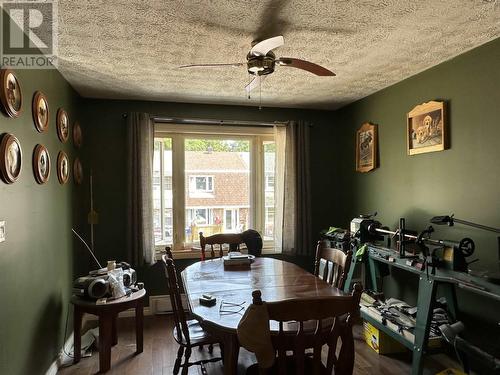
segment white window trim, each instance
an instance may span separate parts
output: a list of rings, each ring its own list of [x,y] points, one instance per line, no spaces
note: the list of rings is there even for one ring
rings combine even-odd
[[[248,139],[250,143],[251,154],[250,167],[250,181],[256,181],[250,184],[250,206],[255,208],[249,210],[249,221],[256,230],[263,234],[265,229],[264,206],[265,194],[263,145],[263,141],[274,140],[274,129],[270,127],[230,126],[196,125],[187,125],[164,123],[155,123],[155,138],[172,138],[172,173],[173,187],[172,198],[178,207],[185,207],[185,165],[184,142],[186,138],[190,138],[194,135],[202,135],[206,139],[219,139],[224,136],[229,136],[233,139]],[[171,244],[155,245],[156,253],[163,253],[165,246],[170,246],[178,258],[196,258],[200,256],[199,250],[185,249],[186,244],[183,244],[185,220],[185,209],[178,210],[173,207],[173,225],[174,229],[173,238],[175,247]],[[272,241],[263,240],[263,253],[273,254],[277,252]],[[257,185],[261,189],[256,189]]]

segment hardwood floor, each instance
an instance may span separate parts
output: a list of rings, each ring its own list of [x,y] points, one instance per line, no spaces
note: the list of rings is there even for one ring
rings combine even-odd
[[[144,352],[139,355],[135,355],[135,330],[134,319],[130,318],[119,319],[118,326],[118,344],[112,349],[111,370],[106,374],[115,375],[161,375],[172,374],[173,367],[178,347],[172,337],[172,319],[170,315],[145,316],[144,329]],[[411,367],[411,355],[407,354],[395,356],[380,356],[364,343],[361,334],[361,326],[355,326],[355,342],[356,354],[354,375],[374,374],[393,375],[409,374]],[[78,364],[59,370],[58,375],[88,375],[98,373],[98,352],[94,352],[91,358],[83,358]],[[444,354],[432,356],[427,360],[425,374],[434,374],[448,367],[460,368],[457,364]],[[240,352],[238,374],[244,374],[247,367],[256,361],[254,355],[243,349]],[[207,365],[208,374],[222,374],[222,362]],[[209,355],[206,347],[202,350],[194,350],[191,359],[194,360]],[[201,374],[200,367],[194,366],[190,368],[189,374]],[[220,352],[218,347],[214,347],[214,355],[219,356]]]

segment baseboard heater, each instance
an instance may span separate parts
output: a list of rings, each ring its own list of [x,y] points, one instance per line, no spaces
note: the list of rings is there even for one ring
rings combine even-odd
[[[173,311],[169,295],[157,295],[149,297],[149,304],[151,315],[169,314],[173,312]],[[188,303],[186,294],[181,294],[181,298],[184,309],[187,309]]]

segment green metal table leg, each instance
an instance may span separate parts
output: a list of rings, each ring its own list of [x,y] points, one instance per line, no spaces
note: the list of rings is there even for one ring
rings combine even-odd
[[[428,278],[424,275],[421,275],[419,281],[418,300],[417,304],[418,308],[416,321],[416,325],[414,333],[415,337],[413,352],[412,367],[412,375],[421,375],[423,370],[423,355],[427,348],[428,337],[429,337],[430,324],[432,317],[432,308],[436,292],[436,283],[432,278]]]
[[[349,293],[351,286],[352,280],[355,270],[357,267],[357,263],[362,263],[362,261],[358,262],[355,256],[353,256],[351,262],[349,271],[344,284],[344,292]]]
[[[367,268],[369,268],[365,271],[369,274],[370,280],[370,286],[373,291],[379,291],[377,280],[377,267],[374,260],[370,257],[368,255],[368,262],[366,262]]]
[[[443,295],[446,299],[447,303],[447,309],[453,321],[458,320],[458,313],[456,293],[455,285],[450,283],[439,283],[439,288],[441,289],[442,288]]]

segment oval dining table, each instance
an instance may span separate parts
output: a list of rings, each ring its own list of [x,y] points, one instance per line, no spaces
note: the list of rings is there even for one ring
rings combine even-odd
[[[224,375],[232,375],[237,373],[239,346],[236,328],[246,309],[252,302],[252,291],[259,289],[262,293],[262,300],[270,302],[293,298],[308,297],[340,296],[346,294],[342,291],[333,287],[317,277],[292,263],[272,258],[260,257],[255,259],[249,268],[225,268],[222,258],[201,261],[189,266],[181,273],[191,313],[200,323],[203,328],[223,344]],[[209,307],[200,304],[199,298],[204,294],[209,294],[216,297],[216,305]]]

